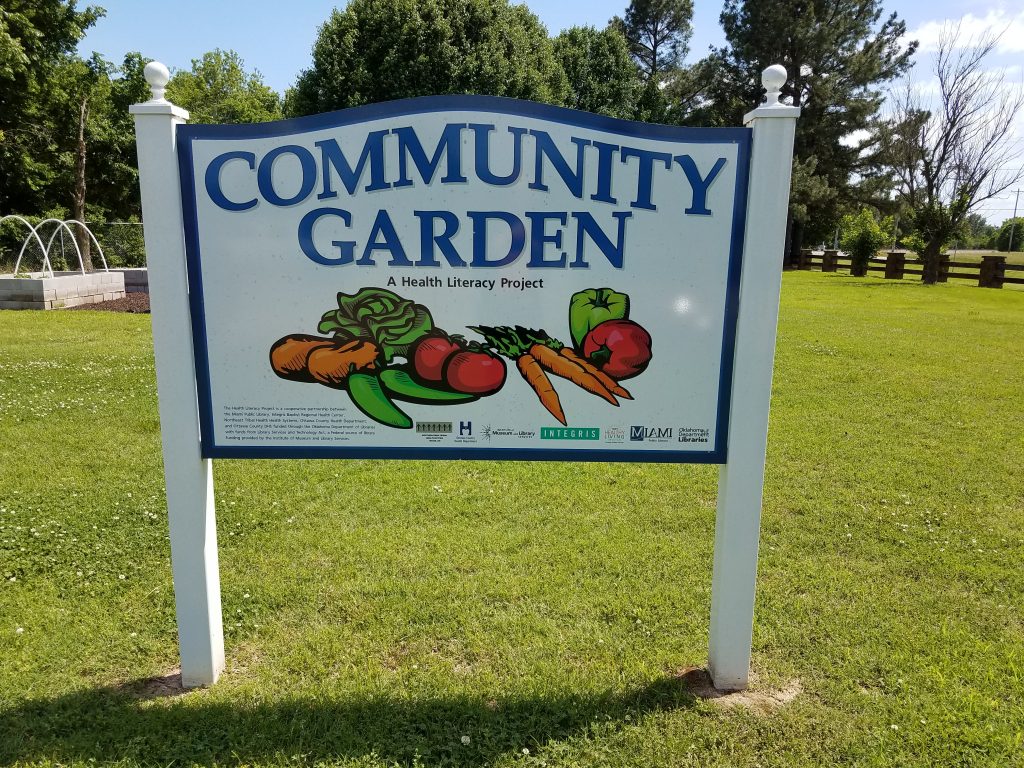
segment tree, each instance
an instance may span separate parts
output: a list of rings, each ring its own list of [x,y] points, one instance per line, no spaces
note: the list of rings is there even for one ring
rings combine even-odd
[[[980,249],[988,248],[998,231],[997,227],[990,225],[982,215],[977,213],[972,213],[967,216],[963,227],[962,238],[963,248]]]
[[[90,7],[78,11],[76,0],[4,0],[0,13],[0,180],[0,211],[39,211],[50,207],[49,192],[57,176],[54,160],[59,149],[55,121],[56,109],[67,105],[55,104],[53,86],[57,71],[72,59],[76,46],[85,33],[104,13],[101,9]]]
[[[1007,251],[1017,252],[1024,251],[1024,218],[1019,217],[1015,219],[1007,219],[1000,227],[995,237],[995,246],[998,251],[1009,252]]]
[[[691,22],[693,10],[692,0],[631,0],[623,18],[614,17],[609,25],[620,30],[630,44],[631,52],[645,80],[657,82],[677,70],[687,51],[688,42],[692,32]]]
[[[281,98],[274,90],[264,84],[259,72],[246,73],[243,61],[237,52],[217,49],[203,55],[202,59],[193,59],[190,71],[177,71],[167,86],[167,99],[190,111],[190,121],[196,123],[253,123],[280,119],[282,115]]]
[[[804,240],[822,238],[835,228],[842,210],[866,205],[882,206],[888,189],[879,152],[880,110],[886,84],[909,70],[916,42],[905,42],[905,25],[894,13],[882,20],[882,0],[726,0],[720,19],[728,45],[705,60],[707,89],[700,98],[705,107],[718,106],[715,123],[737,125],[745,112],[761,99],[760,72],[770,64],[783,63],[790,76],[782,92],[787,101],[803,109],[796,131],[789,217],[789,260],[797,259]]]
[[[568,91],[563,104],[572,108],[626,119],[634,117],[638,92],[640,87],[636,68],[631,59],[627,42],[616,29],[610,28],[600,31],[592,27],[573,27],[562,32],[553,41],[553,54],[567,76]]]
[[[947,27],[940,37],[933,70],[939,91],[933,99],[909,81],[892,97],[892,130],[888,137],[887,156],[898,179],[899,199],[911,212],[915,228],[923,243],[923,283],[937,283],[942,249],[960,234],[970,213],[982,203],[1006,191],[1023,177],[1018,160],[1020,153],[1013,144],[1012,125],[1024,105],[1024,88],[1008,88],[1002,73],[986,70],[986,60],[999,39],[989,33],[958,47],[959,26]]]
[[[406,97],[433,94],[470,93],[497,95],[560,104],[566,93],[566,77],[553,54],[552,45],[542,24],[524,5],[510,5],[508,0],[352,0],[343,11],[335,10],[322,27],[314,45],[312,67],[301,73],[294,88],[286,95],[286,112],[290,115],[302,115]]]

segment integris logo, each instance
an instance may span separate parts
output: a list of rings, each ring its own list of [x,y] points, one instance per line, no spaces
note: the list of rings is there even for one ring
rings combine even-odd
[[[600,428],[579,428],[557,427],[542,427],[540,431],[540,437],[544,440],[600,440]]]
[[[657,427],[631,426],[630,431],[630,441],[666,441],[671,440],[674,430],[670,427]]]

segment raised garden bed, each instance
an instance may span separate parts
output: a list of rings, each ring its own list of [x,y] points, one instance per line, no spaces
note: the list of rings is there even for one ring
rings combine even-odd
[[[58,309],[115,300],[125,297],[125,277],[120,271],[94,272],[83,274],[79,272],[57,272],[52,277],[40,272],[23,273],[16,277],[12,275],[0,275],[0,309]]]

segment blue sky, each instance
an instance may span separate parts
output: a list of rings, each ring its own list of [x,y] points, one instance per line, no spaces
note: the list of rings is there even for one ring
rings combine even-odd
[[[233,49],[240,53],[249,68],[259,69],[269,86],[281,92],[293,83],[298,72],[309,65],[311,48],[319,27],[334,8],[344,5],[344,0],[293,0],[287,4],[276,0],[247,0],[243,2],[204,0],[176,0],[172,3],[149,0],[80,0],[106,8],[107,14],[87,35],[79,49],[85,54],[95,50],[117,62],[128,50],[137,50],[174,68],[189,68],[191,60],[214,48]],[[1024,0],[1013,2],[970,2],[947,0],[892,0],[884,6],[904,18],[912,31],[933,22],[962,17],[966,6],[975,18],[984,18],[991,12],[995,21],[1016,19],[1024,28]],[[623,13],[625,0],[589,0],[583,3],[554,0],[530,0],[526,4],[539,16],[552,34],[570,26],[584,24],[603,26],[613,15]],[[694,34],[691,45],[691,59],[701,56],[709,45],[723,43],[718,19],[722,3],[694,0]]]
[[[107,13],[86,36],[79,48],[84,55],[96,51],[118,63],[127,51],[135,50],[166,63],[172,70],[190,67],[191,60],[214,48],[233,49],[241,55],[249,69],[260,70],[267,84],[281,93],[292,84],[299,72],[311,63],[310,51],[318,29],[334,7],[342,7],[346,0],[245,0],[175,0],[171,3],[151,0],[80,0],[81,5],[92,4],[103,6]],[[998,55],[991,60],[991,66],[1005,68],[1014,81],[1020,82],[1024,71],[1024,0],[890,0],[884,4],[887,12],[897,12],[907,23],[910,38],[922,41],[922,52],[917,58],[916,77],[927,78],[930,46],[943,22],[962,19],[962,32],[967,33],[987,28],[1006,29]],[[540,18],[551,34],[573,25],[603,26],[612,16],[623,12],[628,0],[530,0],[526,3]],[[690,60],[701,57],[710,45],[721,45],[723,41],[718,19],[722,2],[695,0]],[[985,212],[991,220],[1001,220],[1012,214],[1012,197],[993,202]],[[1024,136],[1024,123],[1017,134]]]

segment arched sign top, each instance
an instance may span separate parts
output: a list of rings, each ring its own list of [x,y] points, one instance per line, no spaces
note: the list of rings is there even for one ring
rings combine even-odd
[[[749,141],[749,129],[736,127],[714,128],[675,126],[628,120],[532,101],[488,95],[453,94],[415,97],[365,105],[302,117],[251,124],[182,124],[177,127],[179,141],[200,137],[209,139],[272,138],[384,119],[443,112],[491,113],[530,118],[628,136],[639,136],[670,141],[681,140],[696,142]]]

